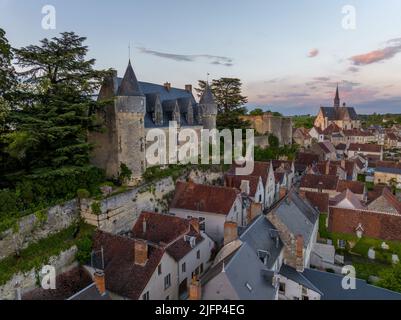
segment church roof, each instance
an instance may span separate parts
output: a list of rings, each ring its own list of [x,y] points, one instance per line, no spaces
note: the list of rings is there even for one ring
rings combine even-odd
[[[321,110],[325,118],[328,118],[329,121],[344,120],[358,120],[358,117],[356,112],[354,108],[352,107],[348,107],[342,106],[344,107],[321,107]]]

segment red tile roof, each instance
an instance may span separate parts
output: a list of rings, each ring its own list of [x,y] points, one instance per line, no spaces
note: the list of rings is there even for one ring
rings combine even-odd
[[[356,197],[356,196],[353,192],[348,189],[346,189],[346,190],[336,196],[332,199],[330,201],[330,205],[333,206],[338,206],[342,201],[347,200],[350,202],[355,209],[366,209],[366,207],[361,203],[360,199]]]
[[[352,181],[340,180],[338,181],[337,190],[338,192],[342,192],[347,190],[348,189],[354,193],[355,194],[361,195],[364,194],[365,188],[365,184],[361,182],[357,181]]]
[[[187,183],[183,182],[177,182],[176,186],[175,195],[171,203],[170,208],[175,208],[196,211],[206,212],[227,215],[230,211],[235,201],[240,193],[237,189],[197,184],[190,182]]]
[[[132,237],[146,240],[159,245],[168,244],[176,240],[186,234],[190,231],[190,227],[189,220],[184,219],[176,217],[170,215],[155,213],[147,212],[143,212],[139,217],[136,222],[132,230]],[[146,221],[146,229],[144,233],[144,221]]]
[[[145,266],[135,265],[135,240],[130,238],[111,234],[100,231],[95,232],[93,247],[98,251],[103,247],[105,267],[106,290],[132,300],[137,300],[141,298],[140,296],[160,262],[165,252],[165,248],[148,245],[148,260]]]
[[[300,187],[302,188],[319,189],[332,190],[336,190],[338,181],[340,179],[336,176],[332,175],[312,175],[308,174],[302,177]]]
[[[309,166],[315,163],[319,162],[319,156],[313,153],[309,153],[299,152],[297,155],[296,160],[296,164],[301,164],[307,166]]]
[[[375,144],[363,144],[351,143],[348,149],[349,151],[362,152],[369,152],[378,153],[382,152],[382,146]]]
[[[255,196],[259,182],[261,178],[262,177],[256,176],[237,176],[230,174],[226,174],[225,177],[225,183],[226,187],[231,188],[235,188],[239,190],[240,190],[241,185],[242,181],[249,181],[250,187],[250,195],[251,197]]]
[[[304,195],[304,198],[309,201],[309,202],[313,207],[318,208],[318,210],[322,213],[328,213],[329,199],[329,194],[325,193],[313,192],[306,191]]]
[[[397,197],[393,195],[389,188],[385,187],[384,186],[381,190],[381,193],[378,194],[376,198],[371,201],[370,200],[369,206],[376,200],[381,197],[383,197],[388,205],[390,207],[394,208],[397,213],[401,214],[401,203],[397,198]],[[368,208],[372,209],[371,207]]]

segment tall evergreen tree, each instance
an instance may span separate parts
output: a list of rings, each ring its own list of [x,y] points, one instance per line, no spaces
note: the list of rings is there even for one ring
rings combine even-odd
[[[246,114],[247,110],[244,106],[248,101],[246,97],[242,95],[242,84],[239,78],[222,78],[217,80],[212,80],[212,82],[209,86],[213,93],[218,106],[217,125],[218,129],[223,129],[227,128],[232,130],[235,129],[244,129],[249,127],[249,123],[240,119],[239,116]],[[195,89],[198,95],[201,96],[206,86],[206,82],[201,80],[197,83],[199,87]]]
[[[11,120],[15,129],[9,136],[9,144],[6,150],[10,155],[21,163],[22,167],[27,174],[38,170],[42,171],[57,170],[64,167],[79,167],[88,164],[91,146],[87,141],[87,130],[95,130],[97,126],[93,111],[100,105],[93,99],[93,95],[99,87],[102,78],[106,75],[106,71],[97,71],[93,69],[95,59],[86,59],[88,48],[82,44],[87,39],[70,32],[66,32],[57,37],[50,39],[43,39],[39,45],[33,45],[15,50],[16,63],[23,71],[18,74],[22,84],[19,94],[20,102],[13,107]]]

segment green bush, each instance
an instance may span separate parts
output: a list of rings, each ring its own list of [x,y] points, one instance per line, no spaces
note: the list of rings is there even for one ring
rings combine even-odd
[[[91,206],[92,213],[96,215],[100,215],[102,213],[101,211],[101,207],[100,202],[93,202]]]
[[[86,199],[90,198],[90,192],[88,190],[84,189],[78,189],[77,191],[77,195],[79,199]]]

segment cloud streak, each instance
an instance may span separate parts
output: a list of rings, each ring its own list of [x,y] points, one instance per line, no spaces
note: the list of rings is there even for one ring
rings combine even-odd
[[[213,65],[220,65],[224,66],[229,67],[233,66],[233,59],[228,57],[211,55],[207,54],[199,54],[189,55],[175,54],[151,50],[147,48],[143,47],[139,47],[137,48],[141,53],[156,56],[161,58],[168,59],[180,62],[192,62],[204,60]]]
[[[384,48],[368,52],[364,54],[356,55],[350,58],[351,63],[355,66],[361,66],[368,65],[391,59],[392,58],[401,51],[401,38],[397,38],[399,39],[394,39],[387,41],[386,45]]]

